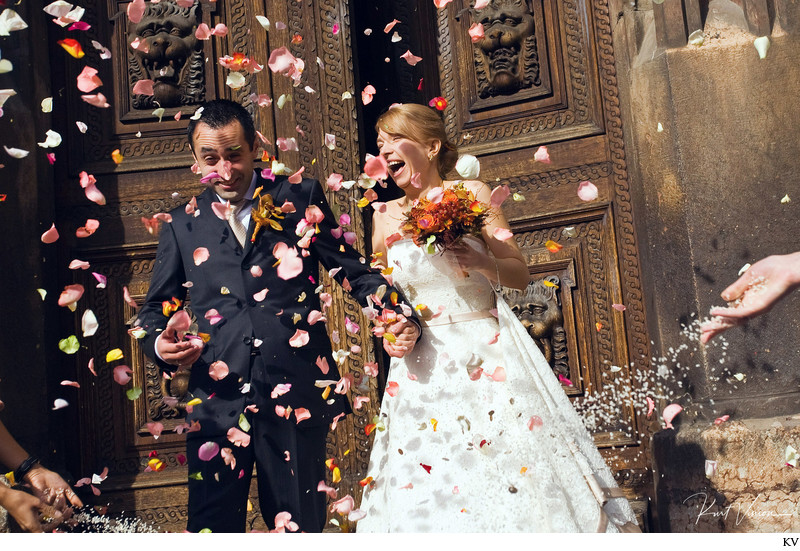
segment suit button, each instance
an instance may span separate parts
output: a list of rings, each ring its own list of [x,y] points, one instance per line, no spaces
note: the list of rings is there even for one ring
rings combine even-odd
[[[243,263],[242,268],[245,271],[249,271],[251,269],[251,265],[249,264],[244,264]]]
[[[249,301],[248,299],[248,305],[251,307],[255,307],[256,305],[256,301],[254,299],[250,299]]]
[[[252,344],[253,340],[251,337],[246,337],[242,339],[244,344],[249,346]]]

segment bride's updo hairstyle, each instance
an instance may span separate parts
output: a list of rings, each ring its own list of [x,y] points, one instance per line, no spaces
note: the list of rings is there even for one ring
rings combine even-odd
[[[438,163],[438,173],[444,179],[449,172],[454,168],[458,158],[457,147],[448,139],[443,121],[440,115],[431,108],[418,104],[394,104],[378,118],[375,128],[378,132],[382,130],[390,135],[405,138],[423,144],[432,140],[439,140],[442,144],[436,159]]]

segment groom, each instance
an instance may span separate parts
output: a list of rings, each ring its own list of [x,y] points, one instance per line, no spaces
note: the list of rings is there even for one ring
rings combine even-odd
[[[162,227],[148,294],[137,321],[146,332],[143,347],[167,376],[178,370],[190,370],[189,390],[193,403],[187,420],[199,422],[199,430],[187,434],[187,454],[189,478],[188,531],[244,532],[252,465],[257,467],[259,500],[265,523],[274,530],[276,514],[287,511],[302,532],[322,532],[326,516],[326,494],[316,489],[325,476],[326,437],[332,420],[350,411],[345,395],[334,392],[340,378],[324,323],[317,322],[328,294],[320,286],[319,262],[365,307],[369,296],[398,313],[398,321],[386,329],[397,338],[383,341],[387,353],[398,358],[413,348],[421,329],[400,292],[395,305],[388,299],[396,290],[344,240],[318,181],[307,179],[292,184],[286,177],[261,173],[254,168],[257,147],[255,128],[249,113],[239,104],[223,99],[206,102],[198,120],[189,121],[188,142],[208,188],[189,204],[171,211],[172,221]],[[186,336],[186,315],[175,316],[168,306],[187,297],[187,305],[196,319],[197,333],[208,334],[207,341]],[[259,187],[262,204],[252,198]],[[267,224],[255,231],[257,221]]]

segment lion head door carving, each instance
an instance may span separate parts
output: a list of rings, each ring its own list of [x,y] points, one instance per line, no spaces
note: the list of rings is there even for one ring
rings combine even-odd
[[[541,85],[539,63],[536,42],[533,8],[529,0],[493,0],[488,6],[479,10],[471,10],[472,20],[483,25],[484,37],[475,43],[474,54],[479,97],[484,99],[500,95],[509,95],[523,89]]]
[[[512,290],[505,291],[505,297],[512,310],[519,319],[539,348],[555,373],[569,378],[569,371],[566,335],[563,325],[563,315],[557,296],[560,281],[557,276],[548,276],[541,280],[531,282],[524,291]]]
[[[133,94],[133,109],[150,110],[159,107],[174,107],[202,103],[205,95],[205,78],[203,68],[203,50],[199,40],[194,35],[200,21],[199,2],[188,8],[182,8],[168,0],[157,3],[148,2],[146,12],[138,24],[133,25],[128,34],[129,90],[140,80],[154,80],[154,96]],[[135,50],[130,44],[138,38],[141,43]]]

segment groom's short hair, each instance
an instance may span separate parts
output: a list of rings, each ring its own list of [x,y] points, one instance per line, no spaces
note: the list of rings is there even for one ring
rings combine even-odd
[[[200,108],[202,111],[198,119],[190,119],[187,129],[187,134],[190,147],[193,151],[194,146],[193,137],[197,124],[202,123],[214,129],[219,129],[235,121],[239,122],[243,128],[245,140],[251,145],[255,142],[256,132],[252,117],[248,111],[240,104],[226,99],[216,99],[204,103]]]

